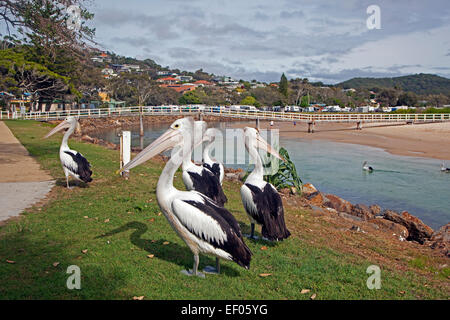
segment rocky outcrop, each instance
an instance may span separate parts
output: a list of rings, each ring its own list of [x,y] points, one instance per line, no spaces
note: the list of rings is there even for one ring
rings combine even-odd
[[[388,210],[382,211],[381,207],[377,205],[372,205],[369,207],[363,204],[358,204],[354,205],[348,201],[332,194],[324,194],[319,191],[311,184],[305,184],[302,189],[304,201],[312,208],[316,208],[315,211],[326,213],[332,211],[340,217],[347,220],[366,223],[376,229],[388,232],[395,236],[401,241],[415,241],[421,244],[427,243],[433,248],[440,248],[447,256],[449,249],[450,228],[449,224],[441,229],[440,232],[433,235],[433,230],[419,219],[405,211],[400,214],[394,211]],[[318,210],[317,208],[324,208],[328,210]],[[286,195],[289,190],[285,190]]]
[[[445,224],[447,225],[442,226],[439,230],[434,233],[433,234],[430,240],[426,244],[430,246],[433,249],[439,250],[445,256],[450,258],[450,223]]]
[[[113,143],[100,139],[91,137],[88,135],[83,135],[80,140],[90,143],[104,146],[110,149],[118,149],[119,147],[119,146]]]
[[[326,199],[322,193],[317,191],[318,192],[311,193],[305,197],[311,205],[320,206],[321,206],[324,204],[325,200]]]
[[[343,212],[339,212],[338,215],[343,218],[349,220],[356,221],[360,222],[364,220],[360,217]]]
[[[381,207],[375,204],[376,205],[371,205],[369,208],[372,213],[373,216],[377,216],[381,215],[382,210]]]
[[[399,240],[403,241],[407,239],[409,235],[408,229],[404,226],[400,224],[384,219],[376,218],[368,221],[368,222],[376,225],[382,230],[388,231],[392,233],[392,235],[397,236]]]
[[[353,206],[351,214],[355,216],[359,217],[363,220],[369,220],[373,218],[374,216],[373,212],[367,206],[363,204],[358,204],[354,206]]]
[[[324,205],[330,208],[332,208],[339,212],[343,212],[351,214],[353,209],[353,205],[348,201],[341,198],[335,195],[329,194],[327,194],[325,200]]]
[[[384,219],[397,223],[403,226],[408,230],[409,234],[406,240],[410,240],[416,241],[423,244],[432,237],[433,233],[432,229],[421,221],[421,220],[405,211],[400,214],[394,211],[390,210],[385,210],[383,214]]]
[[[103,118],[86,118],[80,119],[80,125],[81,123],[83,133],[91,134],[99,130],[114,128],[120,128],[127,129],[139,126],[139,118],[137,114],[130,116],[120,116],[112,114],[111,117]],[[144,115],[143,120],[144,126],[156,123],[171,123],[177,119],[185,117],[178,115]],[[203,120],[210,122],[221,122],[242,121],[242,119],[204,115]],[[197,117],[199,113],[193,113],[192,116]]]
[[[242,181],[246,175],[246,172],[242,169],[224,168],[225,174],[225,179],[235,181]]]
[[[315,186],[309,183],[307,183],[302,186],[302,194],[307,197],[313,194],[319,193],[318,192],[318,190],[314,187]]]

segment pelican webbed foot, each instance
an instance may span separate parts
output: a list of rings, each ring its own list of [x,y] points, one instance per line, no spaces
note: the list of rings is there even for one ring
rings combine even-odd
[[[200,278],[204,278],[206,277],[204,273],[200,272],[195,272],[191,269],[189,270],[183,270],[180,272],[184,275],[189,276],[196,276]]]
[[[220,262],[219,258],[216,258],[216,266],[206,266],[203,270],[204,273],[209,274],[216,274],[216,275],[220,274]]]

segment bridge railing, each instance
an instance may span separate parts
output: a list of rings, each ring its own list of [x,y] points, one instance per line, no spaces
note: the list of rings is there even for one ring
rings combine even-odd
[[[24,113],[13,113],[9,111],[2,111],[0,114],[0,120],[7,119],[44,120],[44,121],[55,120],[61,120],[68,116],[75,116],[81,118],[93,118],[123,116],[133,116],[138,115],[141,111],[145,115],[192,115],[200,113],[208,115],[246,119],[257,119],[287,121],[312,122],[312,121],[321,122],[401,122],[450,121],[450,114],[403,114],[381,113],[313,113],[283,112],[235,109],[222,107],[202,106],[130,106],[132,107],[66,110],[48,111],[43,112],[39,111],[35,111]]]

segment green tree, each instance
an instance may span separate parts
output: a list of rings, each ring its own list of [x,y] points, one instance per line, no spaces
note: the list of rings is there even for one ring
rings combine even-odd
[[[61,75],[50,70],[44,65],[28,60],[23,52],[12,49],[0,50],[0,90],[10,92],[19,95],[26,93],[30,93],[33,101],[34,102],[41,98],[53,98],[57,97],[62,98],[67,94],[71,94],[80,96],[80,94],[75,88],[68,77]]]
[[[195,92],[198,90],[193,90],[195,91],[191,91],[184,94],[179,99],[179,103],[183,105],[190,104],[201,104],[202,102],[201,98],[198,92]]]
[[[300,106],[304,108],[304,107],[308,107],[309,105],[309,100],[308,96],[303,96],[301,99],[301,101]]]
[[[85,56],[85,47],[86,41],[92,43],[95,30],[88,26],[86,22],[93,18],[93,14],[88,11],[83,4],[88,0],[54,0],[50,1],[42,0],[1,0],[0,22],[11,36],[11,32],[17,32],[17,36],[23,41],[41,48],[49,56],[56,57],[58,48],[63,48],[76,56]],[[76,11],[69,10],[70,6],[77,7]]]
[[[416,106],[418,103],[417,95],[411,92],[405,92],[401,94],[400,95],[398,99],[397,104],[397,105]]]
[[[243,105],[246,105],[259,106],[259,105],[258,101],[252,96],[250,95],[241,100],[241,104]]]
[[[284,73],[283,73],[281,77],[279,86],[279,90],[282,95],[287,98],[288,96],[288,88],[289,86],[287,78]]]

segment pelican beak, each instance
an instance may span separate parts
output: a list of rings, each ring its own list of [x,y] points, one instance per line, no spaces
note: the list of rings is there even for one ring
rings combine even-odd
[[[76,132],[79,134],[81,134],[82,129],[80,124],[78,121],[76,127]]]
[[[183,141],[183,136],[179,130],[169,129],[161,136],[143,150],[141,152],[122,168],[116,172],[119,174],[126,170],[129,170],[147,161],[157,155],[176,146],[178,144]]]
[[[50,131],[44,138],[45,139],[62,130],[70,127],[70,123],[65,120],[62,122]]]
[[[286,161],[271,145],[258,134],[257,135],[257,148],[261,149],[269,153],[279,159],[283,161]]]

